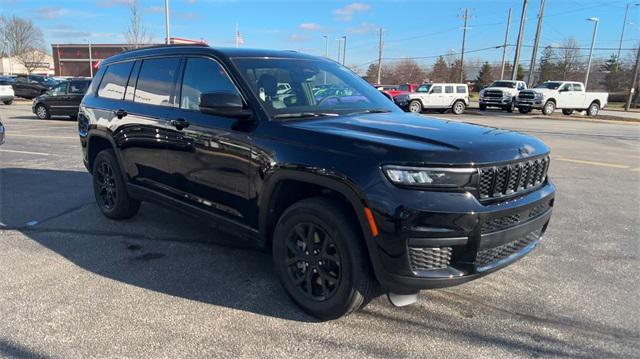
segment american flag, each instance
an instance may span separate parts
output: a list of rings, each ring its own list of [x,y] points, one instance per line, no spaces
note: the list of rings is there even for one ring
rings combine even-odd
[[[236,27],[236,47],[237,47],[244,44],[244,41],[241,35],[237,26]]]

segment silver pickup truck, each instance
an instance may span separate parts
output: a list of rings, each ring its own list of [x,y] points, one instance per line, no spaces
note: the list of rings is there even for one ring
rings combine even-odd
[[[606,107],[608,99],[608,93],[602,92],[586,92],[583,84],[579,82],[559,81],[549,81],[541,84],[532,89],[520,91],[517,98],[516,105],[520,113],[529,113],[533,109],[540,109],[544,115],[550,115],[557,109],[561,109],[564,115],[570,115],[575,111],[586,111],[589,116],[596,116],[601,109]]]

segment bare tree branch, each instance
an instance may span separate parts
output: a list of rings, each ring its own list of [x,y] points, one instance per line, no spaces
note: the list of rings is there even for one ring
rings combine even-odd
[[[28,73],[30,73],[39,67],[46,57],[46,53],[44,49],[44,38],[42,32],[33,24],[31,20],[19,18],[15,16],[10,17],[0,16],[0,38],[3,42],[3,53],[9,54],[25,67]]]
[[[152,37],[147,33],[147,29],[143,22],[143,17],[142,10],[139,6],[137,0],[132,0],[129,2],[130,16],[130,20],[129,25],[125,34],[125,38],[128,44],[130,44],[132,48],[138,48],[145,45],[152,43]]]

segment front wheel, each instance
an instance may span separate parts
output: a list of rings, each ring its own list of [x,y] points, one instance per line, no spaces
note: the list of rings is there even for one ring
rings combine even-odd
[[[598,115],[600,108],[599,104],[595,102],[588,107],[587,113],[590,117],[594,117]]]
[[[563,115],[569,116],[573,114],[574,110],[570,109],[563,109],[562,111]]]
[[[486,109],[486,105],[484,104],[480,104],[479,106],[479,110],[481,111],[485,111]]]
[[[273,259],[279,278],[288,295],[308,314],[324,320],[334,319],[350,314],[367,304],[375,295],[377,285],[370,267],[364,241],[357,227],[357,219],[336,201],[324,198],[311,198],[296,203],[287,209],[278,221],[273,238]]]
[[[50,118],[50,115],[48,109],[43,105],[40,104],[36,106],[35,111],[37,117],[42,120],[45,120]]]
[[[504,107],[504,110],[510,113],[513,113],[515,109],[515,100],[512,100],[511,102]]]
[[[519,107],[518,109],[519,113],[523,114],[527,114],[531,112],[532,111],[531,108],[529,108]]]
[[[7,100],[2,102],[6,105],[11,105],[13,102],[13,100]]]
[[[555,110],[555,103],[552,101],[547,101],[544,106],[542,110],[542,112],[543,114],[548,116],[553,114]]]
[[[423,108],[421,102],[418,100],[412,100],[409,104],[409,111],[413,113],[421,113]]]
[[[457,101],[453,104],[452,108],[452,112],[457,115],[459,115],[463,114],[466,108],[466,106],[464,102],[462,101]]]
[[[98,207],[105,216],[109,218],[118,220],[131,218],[138,212],[141,202],[130,198],[125,183],[113,150],[107,149],[98,153],[94,161],[92,169],[94,194]]]

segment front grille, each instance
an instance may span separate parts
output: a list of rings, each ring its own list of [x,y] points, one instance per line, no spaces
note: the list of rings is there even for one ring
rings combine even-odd
[[[487,220],[481,224],[481,233],[483,234],[497,231],[514,226],[521,223],[545,213],[550,207],[549,201],[546,201],[534,207],[517,213]]]
[[[545,157],[527,161],[499,166],[481,168],[479,186],[480,199],[487,199],[498,198],[526,191],[539,185],[545,180],[549,163],[549,158]]]
[[[446,269],[448,267],[451,259],[452,249],[451,247],[415,247],[409,246],[409,250],[411,265],[413,271]]]
[[[518,97],[522,99],[534,99],[535,97],[535,92],[531,91],[523,91],[519,93]]]
[[[503,96],[503,92],[499,90],[488,90],[484,92],[484,97],[489,98],[502,98]]]
[[[541,229],[534,231],[523,237],[514,241],[504,244],[500,246],[483,250],[477,253],[475,262],[476,266],[481,267],[506,258],[518,252],[530,244],[538,240],[540,236]]]

